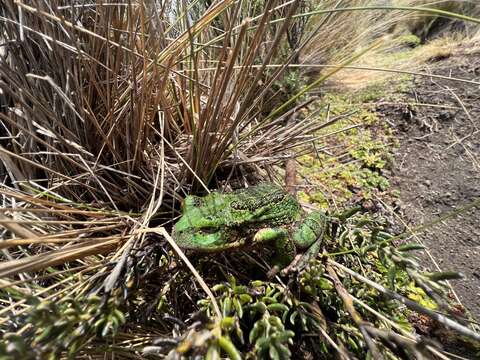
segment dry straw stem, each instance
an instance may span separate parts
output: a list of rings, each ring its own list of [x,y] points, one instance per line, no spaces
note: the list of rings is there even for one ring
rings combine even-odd
[[[398,10],[414,12],[424,13],[432,15],[439,16],[456,19],[477,24],[480,24],[480,19],[453,12],[446,11],[444,10],[426,7],[404,6],[360,6],[356,7],[349,7],[330,9],[323,9],[295,15],[294,18],[299,17],[316,15],[320,14],[340,12],[361,11],[383,10],[388,11],[394,11]],[[278,19],[274,21],[281,21]]]
[[[110,212],[102,215],[102,211],[95,212],[70,209],[66,206],[42,199],[37,198],[10,190],[2,190],[2,194],[22,199],[27,204],[33,204],[41,207],[32,210],[27,207],[18,212],[13,209],[1,209],[5,211],[10,211],[17,216],[13,219],[0,213],[2,225],[12,230],[20,239],[3,240],[0,244],[0,248],[4,250],[22,246],[29,250],[23,252],[22,257],[0,263],[0,273],[2,277],[10,276],[25,272],[39,271],[50,267],[85,258],[89,256],[109,253],[125,240],[125,236],[120,235],[96,236],[88,236],[88,235],[117,232],[126,226],[122,218],[112,218]],[[67,220],[22,220],[26,216],[30,217],[36,214],[41,216],[50,212],[56,213],[60,216],[68,216]],[[75,215],[86,215],[91,220],[81,221],[72,221],[68,219]],[[34,225],[41,227],[42,233],[34,232],[27,227]],[[80,229],[69,229],[73,224],[80,225]],[[56,244],[65,244],[64,247],[56,248]],[[33,254],[29,255],[30,250]]]
[[[312,69],[319,68],[336,69],[341,68],[341,69],[364,70],[378,72],[386,72],[419,76],[433,78],[455,81],[460,82],[477,85],[480,85],[480,82],[473,80],[453,77],[435,74],[411,71],[395,69],[384,68],[365,66],[361,66],[325,64],[304,63],[300,64],[289,64],[287,67],[290,69]],[[274,68],[283,67],[284,65],[269,64],[266,68]],[[198,69],[198,71],[210,71],[215,68],[201,68],[203,69]],[[236,66],[235,69],[242,69],[242,66]],[[440,105],[428,104],[424,104],[427,105],[434,106],[438,106]],[[257,64],[253,67],[259,67]],[[421,103],[416,105],[422,105]]]
[[[17,221],[13,220],[6,216],[0,213],[0,224],[2,224],[6,229],[10,231],[17,236],[21,238],[27,238],[38,239],[38,236],[32,231],[20,225]],[[4,241],[0,243],[0,248],[4,247],[5,241]]]
[[[414,334],[406,330],[390,319],[386,317],[362,301],[357,298],[352,296],[352,300],[356,303],[363,307],[367,310],[383,321],[403,335],[395,334],[395,338],[397,342],[405,343],[408,346],[415,352],[415,347],[411,345],[419,344],[420,336]],[[441,359],[449,360],[449,358],[443,354],[437,349],[431,345],[426,345],[428,350],[437,356]],[[375,331],[372,331],[372,327],[368,327],[368,331],[375,335]],[[389,334],[394,334],[393,332],[389,332]],[[377,336],[385,336],[379,334]]]
[[[378,50],[371,53],[360,62],[364,65],[372,64],[372,71],[382,71],[379,64],[388,61],[392,72],[402,73],[401,70],[408,70],[432,57],[430,48],[435,49],[434,45],[423,46],[418,51],[412,50],[412,55],[408,60],[397,58],[392,60],[392,53],[398,50],[403,25],[411,23],[415,18],[424,18],[425,26],[439,16],[445,16],[455,21],[457,15],[463,18],[463,15],[447,11],[441,15],[436,11],[443,5],[432,2],[424,7],[418,6],[421,2],[417,0],[402,2],[404,6],[374,6],[379,2],[368,0],[355,1],[355,7],[344,7],[348,2],[326,0],[321,2],[313,12],[319,15],[312,15],[311,23],[324,21],[321,31],[314,38],[302,53],[300,71],[307,76],[315,76],[324,65],[330,63],[340,63],[352,53],[358,49],[366,46],[376,39],[389,34],[390,39]],[[369,72],[354,72],[347,71],[337,75],[336,80],[347,86],[364,86],[365,82],[372,81],[372,76],[368,77]],[[468,13],[468,4],[463,12],[470,18],[459,21],[468,21],[478,28],[478,19]],[[361,66],[358,70],[367,70],[368,66]],[[460,10],[460,6],[454,9]]]
[[[0,263],[0,277],[4,277],[24,272],[31,272],[66,263],[73,260],[77,260],[92,255],[97,255],[107,253],[111,251],[118,246],[121,238],[109,238],[105,240],[97,238],[92,241],[82,242],[81,244],[71,245],[64,248],[36,255],[28,256],[20,259],[8,261]]]
[[[363,276],[343,265],[329,258],[327,262],[338,269],[347,273],[356,279],[372,287],[381,293],[390,298],[398,301],[414,311],[426,315],[447,327],[471,338],[480,341],[480,334],[456,322],[445,316],[426,308],[411,300],[402,296]]]

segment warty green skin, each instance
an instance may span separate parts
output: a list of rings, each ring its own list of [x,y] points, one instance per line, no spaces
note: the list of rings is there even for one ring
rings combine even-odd
[[[204,197],[188,196],[184,200],[181,217],[174,226],[174,239],[181,248],[201,252],[216,252],[230,250],[262,244],[272,245],[275,249],[274,265],[280,268],[287,266],[293,259],[297,248],[306,249],[318,240],[322,240],[327,224],[327,216],[322,212],[318,211],[305,215],[296,199],[280,187],[269,183],[265,183],[228,193],[213,192]]]

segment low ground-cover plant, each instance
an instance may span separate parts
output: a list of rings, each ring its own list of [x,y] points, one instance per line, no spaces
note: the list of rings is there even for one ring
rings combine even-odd
[[[205,353],[208,359],[225,353],[231,358],[260,358],[283,359],[292,358],[292,353],[300,357],[314,356],[320,358],[350,357],[367,358],[415,358],[421,356],[428,358],[437,356],[440,352],[438,345],[434,340],[415,334],[416,323],[408,321],[416,314],[432,314],[441,309],[450,309],[449,290],[445,280],[456,278],[455,273],[422,273],[413,253],[423,247],[416,244],[394,245],[395,237],[384,230],[385,222],[369,214],[355,216],[338,225],[326,238],[325,251],[319,259],[313,261],[304,269],[289,278],[288,282],[267,280],[249,280],[241,270],[224,264],[218,266],[228,271],[223,280],[211,286],[215,299],[205,298],[197,300],[197,313],[185,324],[180,336],[167,341],[159,338],[145,349],[151,355],[168,354],[168,358],[200,356]],[[244,259],[245,254],[238,254],[239,258]],[[469,328],[456,328],[461,332]],[[444,321],[440,315],[437,320]],[[362,274],[368,274],[367,280]],[[220,313],[215,310],[217,305]]]
[[[373,109],[364,102],[374,100],[383,95],[372,94],[368,88],[363,90],[354,97],[348,98],[342,95],[325,95],[321,101],[324,106],[328,106],[330,115],[337,115],[345,113],[349,110],[349,116],[339,121],[333,126],[320,131],[320,136],[329,135],[323,142],[323,147],[318,144],[316,153],[306,154],[299,158],[299,173],[305,178],[305,187],[299,194],[301,199],[327,209],[354,201],[371,199],[376,195],[383,194],[383,198],[391,197],[395,194],[389,191],[390,187],[388,179],[383,172],[393,165],[393,154],[396,144],[396,140],[391,128],[387,123],[378,118]]]

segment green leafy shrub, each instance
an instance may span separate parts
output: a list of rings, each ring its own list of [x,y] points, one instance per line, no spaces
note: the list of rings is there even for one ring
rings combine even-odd
[[[4,359],[33,359],[37,358],[56,359],[64,353],[68,359],[73,359],[78,351],[86,344],[96,337],[103,338],[115,336],[119,329],[125,322],[125,316],[115,303],[111,297],[107,303],[102,303],[102,298],[95,296],[90,296],[84,301],[79,301],[72,298],[65,297],[59,302],[46,300],[42,301],[35,297],[27,297],[27,304],[31,307],[29,313],[23,316],[23,320],[17,319],[19,323],[28,324],[21,335],[17,333],[5,333],[3,337],[4,341],[0,346],[0,353]]]

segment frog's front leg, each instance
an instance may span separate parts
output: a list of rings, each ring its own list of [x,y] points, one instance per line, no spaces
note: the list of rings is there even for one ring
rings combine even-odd
[[[320,250],[326,230],[328,226],[329,218],[326,214],[321,211],[314,211],[306,216],[304,220],[302,221],[293,235],[293,240],[296,246],[302,249],[308,249],[298,262],[291,266],[297,269],[300,269],[306,266],[310,260],[316,257]],[[292,269],[286,269],[287,272]]]
[[[289,237],[289,234],[287,230],[283,228],[276,228],[265,228],[258,231],[255,235],[253,241],[256,243],[273,243],[274,245],[275,255],[273,259],[273,267],[268,273],[267,277],[272,277],[283,268],[289,265],[295,256],[295,246]]]

